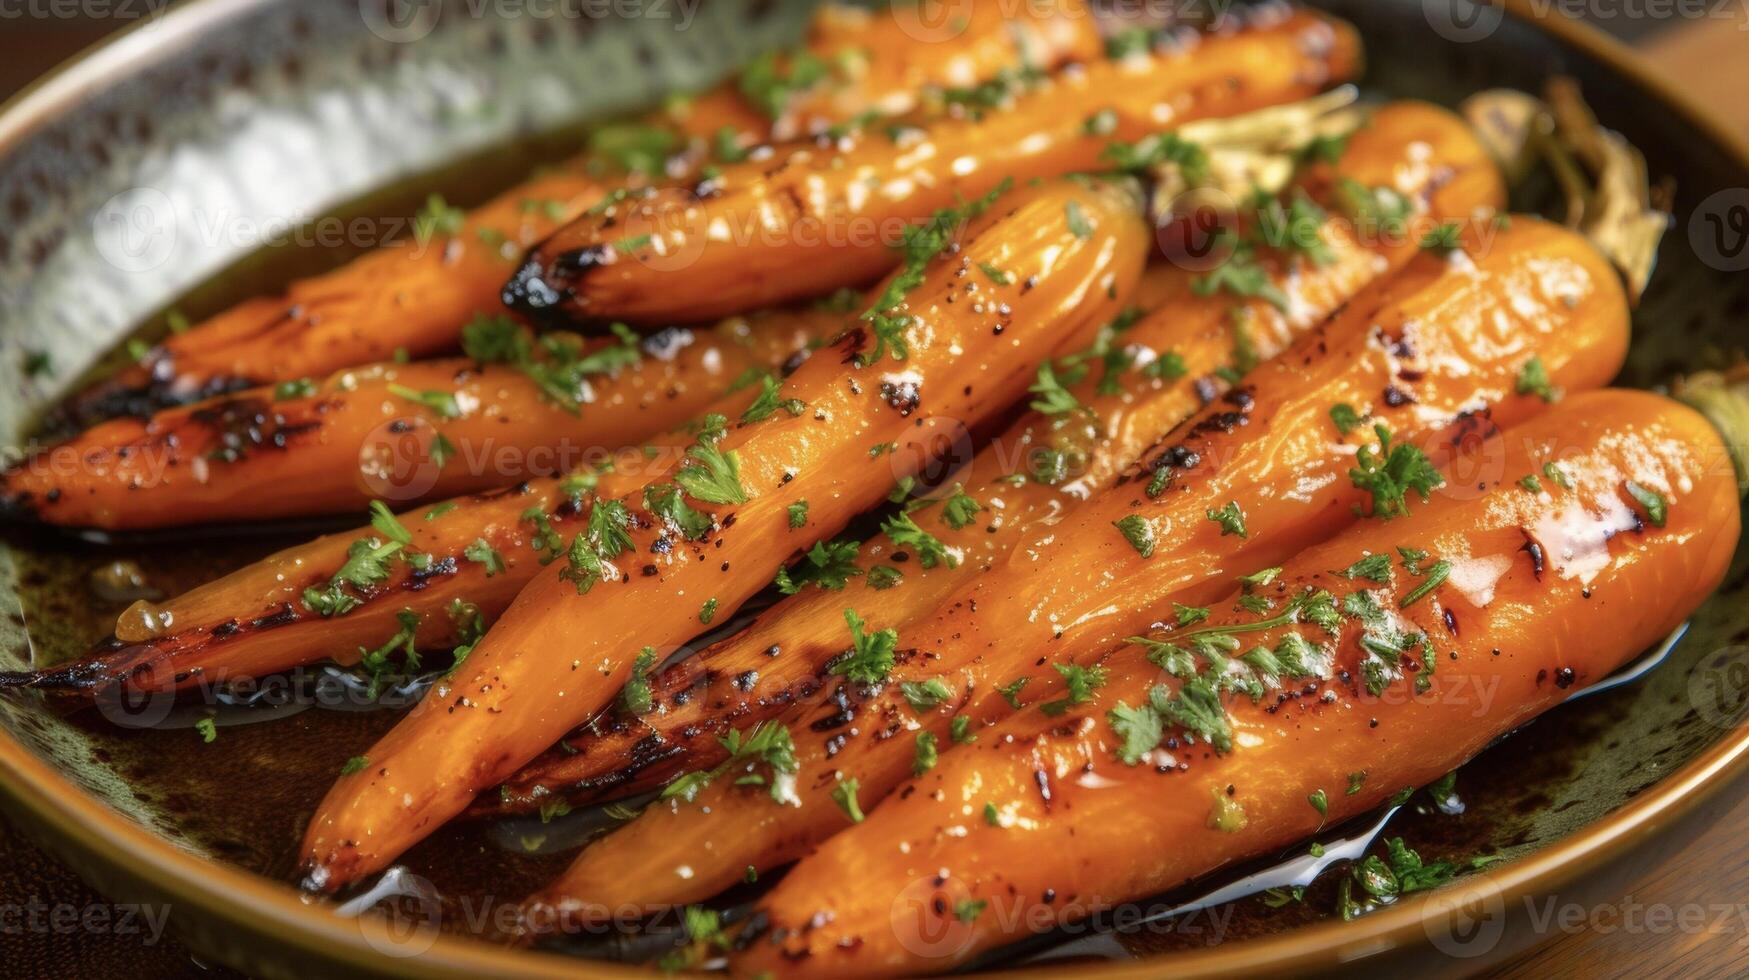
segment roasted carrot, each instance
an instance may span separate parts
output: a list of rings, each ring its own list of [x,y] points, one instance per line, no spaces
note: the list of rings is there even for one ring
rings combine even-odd
[[[951,503],[915,517],[959,557],[956,565],[889,562],[896,546],[884,537],[867,541],[861,566],[845,573],[864,578],[849,591],[807,588],[760,614],[747,629],[661,671],[651,682],[655,712],[596,719],[480,802],[486,812],[526,811],[565,797],[577,805],[659,785],[683,768],[711,768],[726,754],[718,737],[783,712],[789,704],[829,691],[826,666],[843,648],[843,607],[853,604],[865,619],[899,627],[932,610],[955,589],[995,564],[1042,519],[1052,519],[1104,487],[1151,442],[1228,386],[1222,367],[1275,356],[1291,339],[1328,315],[1374,278],[1388,276],[1408,261],[1429,229],[1504,206],[1504,190],[1496,167],[1461,118],[1423,102],[1386,105],[1351,137],[1335,166],[1311,167],[1287,201],[1311,200],[1335,208],[1340,189],[1386,187],[1417,203],[1416,217],[1396,236],[1362,238],[1349,220],[1330,216],[1319,230],[1320,260],[1270,254],[1265,262],[1290,314],[1262,298],[1241,301],[1193,292],[1198,275],[1165,262],[1150,269],[1133,305],[1109,336],[1074,360],[1091,366],[1080,382],[1066,386],[1079,410],[1031,412],[954,477],[964,488],[947,499],[981,508],[954,516]],[[1235,351],[1233,316],[1244,317],[1245,350]],[[1108,372],[1103,363],[1110,350],[1123,355]],[[1172,371],[1148,370],[1163,357]]]
[[[1661,396],[1620,390],[1580,394],[1524,425],[1491,435],[1468,469],[1486,471],[1485,488],[1439,497],[1404,521],[1364,523],[1288,562],[1267,585],[1228,592],[1208,621],[1144,638],[1107,657],[1103,685],[1057,714],[1029,708],[951,753],[793,869],[754,913],[761,935],[744,935],[731,959],[736,976],[780,968],[786,976],[883,976],[947,971],[982,951],[1164,890],[1239,860],[1273,852],[1448,773],[1489,744],[1662,639],[1721,582],[1741,531],[1737,487],[1718,437],[1702,416]]]
[[[899,230],[962,197],[979,196],[998,182],[1100,169],[1116,143],[1143,141],[1158,149],[1160,130],[1194,119],[1223,116],[1306,97],[1355,71],[1359,45],[1351,29],[1313,13],[1270,13],[1231,33],[1212,34],[1177,51],[1093,62],[1082,71],[1015,83],[1020,92],[994,91],[976,98],[969,118],[942,120],[905,135],[864,132],[845,149],[793,148],[778,159],[728,166],[703,186],[633,197],[579,218],[536,247],[503,292],[507,305],[540,322],[686,322],[815,295],[876,278],[889,267],[889,246]],[[685,288],[674,288],[673,273],[684,272]]]
[[[491,490],[594,463],[700,415],[737,380],[755,381],[747,372],[773,372],[789,357],[841,330],[843,316],[822,309],[731,319],[708,331],[675,330],[641,340],[633,335],[591,345],[574,336],[548,335],[537,344],[508,319],[478,320],[466,330],[471,358],[349,368],[321,382],[287,382],[160,412],[149,420],[116,419],[25,458],[0,473],[0,511],[51,524],[120,530],[245,521],[362,511],[373,498],[409,503]]]
[[[589,533],[574,540],[565,566],[535,577],[468,659],[366,755],[370,763],[337,783],[312,819],[303,850],[307,887],[331,891],[380,868],[610,701],[629,680],[637,687],[656,656],[696,634],[706,611],[729,616],[803,545],[789,529],[789,508],[801,502],[818,533],[831,534],[886,495],[885,482],[869,479],[869,469],[907,472],[922,464],[936,419],[961,419],[971,426],[1026,390],[1030,365],[1090,332],[1136,284],[1150,241],[1132,190],[1123,184],[1061,181],[1001,192],[967,205],[982,214],[955,243],[960,214],[941,214],[910,237],[905,266],[882,290],[903,319],[881,344],[859,327],[793,373],[782,394],[800,402],[726,431],[721,423],[705,426],[674,483],[652,482],[639,494],[593,505]],[[1013,271],[1007,285],[975,285],[968,273],[987,262]]]
[[[912,18],[829,5],[815,17],[806,46],[794,54],[762,58],[737,81],[690,100],[682,100],[632,126],[614,125],[597,132],[593,151],[464,213],[435,198],[420,216],[418,234],[323,275],[293,282],[282,295],[254,298],[165,340],[142,360],[80,394],[68,406],[74,420],[87,422],[122,414],[135,415],[266,383],[327,375],[347,367],[388,360],[399,348],[416,357],[454,350],[462,326],[475,314],[499,311],[499,290],[523,249],[600,201],[610,188],[627,180],[660,182],[670,153],[681,171],[693,170],[713,153],[738,156],[769,139],[786,140],[872,112],[884,115],[911,112],[926,85],[968,86],[1016,69],[1026,58],[1041,70],[1094,56],[1101,44],[1091,13],[1077,0],[1032,3],[1004,18],[1005,5],[980,0],[965,11],[964,28],[922,45],[912,35]]]
[[[822,710],[787,713],[781,723],[800,735],[784,764],[802,806],[776,806],[719,778],[703,788],[679,781],[633,822],[587,849],[539,901],[568,915],[606,906],[684,903],[704,899],[739,879],[748,865],[763,870],[798,858],[842,826],[843,816],[830,802],[840,772],[859,781],[861,803],[872,806],[908,773],[917,731],[949,745],[955,715],[974,727],[1000,715],[1057,676],[1057,663],[1105,650],[1148,627],[1174,602],[1193,605],[1218,597],[1223,581],[1243,568],[1271,564],[1333,534],[1365,512],[1384,519],[1413,507],[1418,490],[1431,491],[1440,477],[1417,442],[1437,447],[1492,419],[1504,425],[1540,410],[1557,389],[1580,390],[1606,384],[1625,358],[1629,316],[1619,281],[1587,241],[1545,221],[1515,216],[1504,230],[1484,221],[1451,241],[1451,252],[1425,251],[1395,277],[1372,289],[1171,434],[1137,472],[1015,548],[1005,562],[956,591],[935,614],[888,641],[898,652],[873,690],[842,684],[843,695]]]

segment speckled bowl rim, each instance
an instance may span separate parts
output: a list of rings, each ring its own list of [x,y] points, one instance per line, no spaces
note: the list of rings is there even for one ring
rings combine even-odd
[[[377,950],[402,946],[378,921],[344,919],[304,900],[292,888],[181,850],[88,795],[12,737],[0,735],[0,793],[55,844],[103,864],[121,865],[173,902],[173,918],[193,916],[300,950],[310,958],[349,972],[428,977],[648,977],[647,971],[610,963],[498,947],[461,937],[440,936],[418,955],[397,958]],[[1626,805],[1579,831],[1518,861],[1443,889],[1414,896],[1353,922],[1327,922],[1272,936],[1112,964],[1078,964],[1051,972],[1104,977],[1154,977],[1168,962],[1175,978],[1326,970],[1386,952],[1425,947],[1460,905],[1451,901],[1452,888],[1482,895],[1497,907],[1555,893],[1644,844],[1718,795],[1749,768],[1749,727],[1739,727]],[[190,0],[154,22],[139,23],[83,51],[0,106],[0,156],[93,91],[121,75],[165,59],[209,29],[272,4],[276,0]],[[1604,65],[1675,112],[1700,138],[1710,140],[1749,176],[1749,144],[1618,42],[1587,25],[1561,17],[1536,17],[1531,0],[1500,0],[1504,9]]]

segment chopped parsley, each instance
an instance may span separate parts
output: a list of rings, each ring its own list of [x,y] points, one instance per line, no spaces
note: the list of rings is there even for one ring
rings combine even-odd
[[[1380,442],[1376,451],[1370,446],[1360,446],[1356,458],[1357,465],[1349,470],[1349,475],[1355,487],[1371,494],[1370,512],[1355,508],[1359,516],[1372,516],[1388,519],[1409,514],[1407,495],[1414,491],[1425,503],[1434,489],[1444,484],[1444,478],[1419,449],[1408,445],[1392,446],[1390,431],[1383,424],[1374,426]]]
[[[490,578],[505,571],[506,567],[502,555],[483,538],[477,538],[463,550],[463,557],[484,567],[486,577]]]
[[[1244,514],[1236,501],[1232,501],[1218,510],[1210,508],[1205,510],[1207,519],[1219,525],[1222,536],[1235,535],[1244,538],[1248,537]]]
[[[1360,426],[1363,420],[1359,413],[1350,405],[1346,403],[1338,403],[1329,409],[1329,414],[1339,433],[1344,436]]]
[[[1391,559],[1388,553],[1380,552],[1365,557],[1357,561],[1338,574],[1349,579],[1363,578],[1381,584],[1388,583],[1390,579]]]
[[[284,381],[274,385],[274,400],[283,401],[307,397],[314,394],[317,389],[315,382],[308,378]]]
[[[1461,246],[1461,227],[1455,222],[1447,222],[1437,226],[1426,233],[1420,243],[1421,249],[1443,255],[1450,254]]]
[[[780,408],[793,417],[800,416],[805,409],[805,403],[798,399],[792,398],[784,399],[779,396],[781,384],[776,378],[766,374],[761,380],[762,388],[759,395],[742,414],[741,419],[742,424],[751,424],[768,418],[777,412]]]
[[[1078,411],[1085,411],[1084,407],[1058,376],[1051,362],[1047,359],[1038,366],[1036,382],[1027,390],[1038,396],[1028,404],[1031,409],[1046,415],[1061,415]]]
[[[957,567],[958,559],[939,539],[920,528],[908,513],[900,513],[886,519],[882,525],[882,531],[896,547],[913,551],[917,556],[920,565],[926,569],[934,568],[939,564],[951,569]]]
[[[815,543],[794,566],[780,568],[775,579],[776,586],[784,595],[795,595],[811,583],[826,591],[839,591],[846,587],[850,578],[862,575],[864,571],[855,564],[861,546],[856,540],[847,538]]]
[[[830,70],[827,62],[807,50],[797,49],[780,58],[777,52],[768,52],[756,58],[742,71],[739,81],[739,90],[746,99],[770,118],[777,119],[785,113],[791,101],[797,94],[807,91],[827,78]]]
[[[857,355],[857,365],[866,367],[877,362],[890,351],[895,360],[904,361],[910,350],[903,334],[912,321],[911,315],[900,311],[908,294],[923,283],[929,263],[952,244],[953,235],[966,222],[981,214],[1012,187],[1012,179],[1005,179],[987,195],[958,207],[937,210],[927,222],[905,228],[899,247],[903,260],[900,270],[889,279],[879,295],[861,317],[874,335],[874,347]]]
[[[387,387],[390,393],[398,397],[426,408],[443,419],[458,419],[464,414],[461,405],[454,392],[435,390],[416,390],[403,385],[391,383]]]
[[[1625,482],[1625,490],[1644,510],[1648,521],[1654,526],[1661,528],[1667,526],[1668,506],[1665,496],[1656,490],[1634,481],[1630,480]]]
[[[865,631],[865,623],[854,610],[846,609],[843,614],[851,632],[852,647],[833,660],[829,667],[829,672],[858,683],[875,684],[885,680],[896,662],[897,632],[889,627],[871,634]]]
[[[463,229],[466,218],[465,212],[448,204],[442,195],[431,194],[413,219],[414,238],[421,245],[427,244],[437,236],[454,236]]]
[[[623,713],[633,716],[640,716],[648,713],[655,707],[649,675],[656,663],[657,658],[655,648],[646,646],[636,655],[630,676],[621,692],[619,702]]]
[[[371,526],[388,540],[373,537],[356,540],[349,546],[347,557],[324,588],[309,587],[304,590],[302,598],[306,607],[326,618],[347,613],[361,604],[363,600],[348,592],[345,588],[366,589],[380,584],[389,578],[389,561],[412,543],[412,535],[381,501],[371,501]]]
[[[788,527],[793,530],[802,528],[806,524],[809,507],[807,500],[803,499],[790,504],[787,509]]]
[[[717,740],[729,752],[729,757],[713,769],[688,772],[666,786],[659,797],[664,800],[677,798],[691,803],[706,786],[739,764],[750,770],[735,780],[736,785],[764,785],[775,803],[795,802],[790,777],[800,770],[788,727],[778,722],[768,721],[756,725],[744,736],[736,729]],[[761,765],[769,770],[769,777],[756,771]]]
[[[963,529],[974,521],[977,513],[984,509],[977,500],[964,492],[963,487],[956,485],[953,493],[945,502],[942,513],[942,520],[955,530]]]
[[[722,415],[707,416],[697,442],[687,450],[687,464],[675,472],[674,479],[690,496],[702,501],[719,504],[744,504],[749,499],[740,479],[738,454],[734,451],[722,451],[717,447],[724,433]]]
[[[1570,490],[1574,487],[1571,478],[1555,462],[1546,462],[1542,468],[1542,474],[1565,490]]]
[[[921,775],[929,771],[938,763],[938,744],[937,737],[931,732],[923,731],[918,733],[917,737],[912,771],[914,775]]]
[[[832,796],[853,824],[864,822],[865,815],[859,805],[857,797],[860,786],[859,781],[854,778],[840,780],[832,792]]]
[[[1541,398],[1547,403],[1558,401],[1562,394],[1561,389],[1555,387],[1540,356],[1533,356],[1521,368],[1515,384],[1515,389],[1518,394],[1534,395]]]
[[[1065,203],[1065,218],[1069,231],[1078,239],[1085,240],[1093,234],[1094,228],[1078,201],[1071,200]]]
[[[1441,560],[1427,569],[1425,577],[1419,584],[1401,599],[1398,608],[1407,608],[1436,589],[1448,579],[1452,568],[1451,561]]]
[[[1065,713],[1072,707],[1087,702],[1092,696],[1092,692],[1106,682],[1107,672],[1103,666],[1083,667],[1070,663],[1052,664],[1065,681],[1066,697],[1041,704],[1040,709],[1047,715],[1056,716]]]
[[[977,736],[970,732],[971,719],[963,715],[954,717],[950,723],[950,736],[956,744],[969,744],[976,741]]]
[[[1143,559],[1150,559],[1155,551],[1157,540],[1152,526],[1143,516],[1132,514],[1113,522],[1113,526],[1117,528],[1125,539]]]
[[[361,772],[368,767],[369,761],[367,756],[360,755],[351,757],[341,766],[340,775],[345,776],[352,775]]]
[[[935,708],[953,696],[952,690],[945,682],[938,678],[931,678],[925,681],[904,681],[900,686],[902,694],[915,712],[923,712]]]

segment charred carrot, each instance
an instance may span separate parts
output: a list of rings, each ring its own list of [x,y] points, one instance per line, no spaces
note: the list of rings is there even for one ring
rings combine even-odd
[[[786,976],[879,976],[938,972],[1025,935],[1140,899],[1247,857],[1273,852],[1448,773],[1490,743],[1662,639],[1721,582],[1740,534],[1737,486],[1718,437],[1703,416],[1655,394],[1608,390],[1578,395],[1534,420],[1489,437],[1467,469],[1486,471],[1485,488],[1445,494],[1403,521],[1362,524],[1274,570],[1270,583],[1229,592],[1206,621],[1146,636],[1107,658],[1100,687],[1059,713],[1028,709],[949,754],[790,872],[753,914],[762,934],[741,936],[732,973],[782,969]]]
[[[694,171],[710,157],[737,159],[769,139],[786,140],[864,116],[910,113],[927,85],[969,86],[1017,69],[1027,59],[1041,70],[1095,55],[1101,43],[1091,13],[1077,0],[1029,4],[1006,19],[1003,4],[970,4],[964,20],[925,45],[916,42],[914,16],[827,6],[816,16],[805,48],[760,58],[735,82],[694,99],[680,101],[638,124],[604,126],[582,158],[506,192],[474,211],[463,212],[434,197],[418,216],[412,236],[326,274],[292,283],[282,295],[255,298],[166,339],[142,360],[77,396],[68,407],[74,421],[89,422],[122,414],[135,415],[248,387],[327,375],[344,368],[389,359],[398,349],[418,358],[455,349],[462,326],[475,314],[499,312],[499,289],[524,249],[599,202],[629,168],[635,181],[661,180],[671,155],[680,170]]]
[[[1019,94],[1000,89],[975,96],[969,118],[944,120],[905,134],[862,133],[845,149],[793,148],[779,159],[729,166],[701,187],[636,196],[575,220],[535,248],[503,292],[507,306],[547,323],[622,320],[635,323],[686,322],[819,294],[876,278],[889,267],[889,245],[897,231],[962,197],[977,197],[1000,182],[1100,169],[1116,156],[1136,159],[1167,150],[1159,131],[1190,120],[1228,115],[1309,96],[1325,84],[1348,77],[1356,68],[1357,42],[1351,28],[1311,13],[1268,14],[1234,32],[1213,34],[1174,52],[1098,61],[1060,77],[1015,79]],[[682,272],[686,287],[675,288],[672,274]]]
[[[701,900],[735,882],[749,865],[763,870],[796,859],[843,826],[832,800],[840,774],[858,781],[861,805],[876,803],[910,771],[912,743],[921,730],[942,745],[1022,703],[1082,657],[1145,631],[1174,602],[1190,607],[1218,597],[1222,581],[1244,567],[1273,564],[1338,531],[1359,513],[1385,519],[1404,513],[1442,480],[1420,443],[1438,447],[1485,423],[1509,423],[1542,409],[1561,387],[1572,392],[1603,385],[1625,358],[1629,313],[1614,272],[1583,238],[1546,222],[1515,216],[1507,229],[1485,222],[1418,255],[1399,275],[1372,289],[1171,434],[1134,474],[1015,548],[1008,560],[955,592],[934,615],[887,639],[885,668],[851,679],[883,682],[871,691],[846,682],[835,704],[782,718],[797,740],[783,766],[800,806],[777,806],[722,779],[700,789],[684,776],[636,820],[586,850],[540,902],[585,916],[598,902],[664,905]]]
[[[630,335],[597,344],[554,333],[536,342],[506,318],[478,320],[463,332],[470,358],[369,366],[346,370],[324,380],[285,382],[159,413],[148,420],[117,418],[66,442],[39,451],[0,472],[0,510],[50,524],[119,530],[247,521],[361,511],[374,498],[410,502],[488,491],[598,462],[699,415],[736,382],[754,383],[812,342],[828,340],[842,326],[842,315],[815,310],[732,319],[708,331],[674,330],[643,339]]]
[[[336,784],[311,821],[303,850],[307,887],[331,891],[378,869],[609,702],[630,681],[635,692],[656,657],[696,633],[705,607],[727,616],[765,585],[800,544],[789,532],[789,507],[803,500],[820,533],[831,534],[887,493],[868,471],[911,472],[931,437],[931,418],[953,418],[973,424],[1024,391],[1030,365],[1093,328],[1136,283],[1149,245],[1133,194],[1123,186],[1064,180],[992,195],[967,206],[984,213],[945,258],[963,215],[942,214],[910,236],[905,265],[881,290],[902,318],[882,344],[860,328],[800,366],[784,388],[785,405],[727,430],[722,419],[707,423],[673,482],[651,482],[642,493],[595,503],[589,519],[594,532],[573,540],[566,565],[536,577],[453,676],[366,754],[370,764]],[[968,272],[986,262],[1013,270],[1009,285],[970,288]]]
[[[870,539],[856,564],[846,543],[826,543],[845,582],[862,578],[849,592],[827,577],[762,613],[746,630],[664,670],[651,680],[654,711],[637,717],[606,716],[578,731],[480,803],[495,812],[534,809],[562,797],[577,805],[659,785],[684,768],[710,768],[727,752],[718,740],[731,728],[746,728],[829,689],[826,666],[843,648],[843,608],[850,603],[864,618],[901,628],[1003,557],[1042,518],[1052,519],[1104,487],[1150,443],[1227,386],[1233,367],[1275,356],[1291,339],[1331,313],[1375,277],[1387,276],[1409,260],[1431,229],[1505,204],[1498,170],[1460,118],[1427,103],[1394,103],[1383,108],[1350,137],[1336,165],[1311,167],[1276,216],[1291,208],[1316,225],[1323,214],[1307,201],[1338,209],[1344,192],[1397,193],[1416,210],[1397,235],[1368,237],[1344,217],[1326,217],[1306,244],[1317,256],[1268,254],[1262,258],[1290,314],[1262,297],[1236,302],[1224,295],[1196,295],[1197,274],[1169,263],[1150,268],[1136,302],[1097,343],[1049,375],[1052,385],[1079,370],[1083,380],[1062,386],[1068,399],[1020,420],[954,477],[962,486],[913,518],[958,556],[956,565],[890,561],[898,547],[885,537]],[[810,560],[796,575],[825,570]]]

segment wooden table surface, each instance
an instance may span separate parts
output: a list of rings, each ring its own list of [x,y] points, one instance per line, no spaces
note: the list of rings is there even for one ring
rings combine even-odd
[[[1749,975],[1749,841],[1741,829],[1749,826],[1749,797],[1669,859],[1633,882],[1616,905],[1600,911],[1601,928],[1555,929],[1544,943],[1490,975],[1501,980],[1528,980],[1554,976],[1701,980]],[[83,908],[108,906],[60,864],[0,824],[0,913],[0,969],[1,976],[96,976],[120,972],[136,978],[225,977],[230,972],[203,966],[171,938],[154,938],[147,928],[133,934],[21,927],[31,901]],[[1741,132],[1749,136],[1749,4],[1701,4],[1735,16],[1714,16],[1655,31],[1638,45],[1649,60],[1704,101]],[[102,35],[102,28],[62,21],[42,24],[28,42],[23,36],[32,21],[0,21],[0,95],[10,91],[61,58]],[[1659,908],[1704,910],[1693,930],[1622,928],[1608,923],[1631,920],[1634,911]]]

